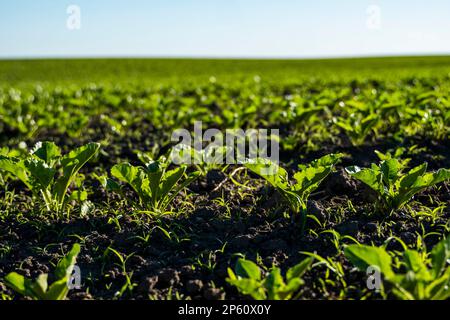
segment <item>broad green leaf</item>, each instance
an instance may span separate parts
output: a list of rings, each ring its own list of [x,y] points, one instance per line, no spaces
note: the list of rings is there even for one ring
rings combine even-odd
[[[375,170],[371,169],[362,169],[357,166],[346,167],[345,169],[347,173],[364,183],[374,190],[378,192],[380,192],[381,187],[378,174]]]
[[[363,245],[350,245],[345,248],[344,253],[347,259],[352,263],[359,269],[365,272],[369,266],[374,266],[378,267],[380,271],[386,279],[391,279],[394,277],[394,273],[391,267],[392,260],[390,255],[382,248]]]
[[[279,288],[277,293],[280,299],[284,300],[288,300],[292,298],[292,295],[296,292],[297,292],[300,287],[300,286],[304,284],[303,280],[299,278],[297,278],[290,280],[284,287],[280,288]]]
[[[261,280],[261,271],[259,267],[254,263],[251,261],[240,258],[236,263],[235,269],[236,275],[237,275],[244,278],[250,278],[256,280]]]
[[[145,172],[148,180],[151,193],[152,200],[154,205],[156,205],[161,196],[159,196],[161,180],[164,175],[167,164],[165,163],[164,159],[160,161],[153,161],[147,164]]]
[[[313,256],[305,259],[301,262],[295,266],[289,269],[288,270],[286,274],[286,278],[288,282],[296,278],[300,278],[311,266],[314,260]]]
[[[426,296],[431,300],[447,300],[450,296],[450,267],[448,267],[441,277],[438,278],[432,282],[425,288],[426,292]]]
[[[423,164],[416,167],[410,170],[406,175],[401,178],[400,183],[400,189],[405,189],[409,188],[417,181],[418,177],[422,176],[426,171],[427,167],[427,163],[423,163]]]
[[[406,250],[403,255],[405,263],[408,269],[414,272],[417,281],[428,281],[432,279],[432,277],[428,270],[428,269],[421,255],[417,251],[411,250]]]
[[[433,248],[430,254],[432,266],[433,277],[436,278],[444,271],[447,264],[447,260],[450,259],[450,236],[448,236],[442,240],[437,244]]]
[[[145,178],[145,173],[143,169],[139,167],[135,167],[128,163],[122,163],[116,165],[112,167],[111,172],[112,176],[130,185],[136,192],[140,198],[143,202],[149,201],[150,197],[150,191],[148,188],[148,182]]]
[[[4,277],[6,284],[7,285],[15,291],[25,296],[29,295],[29,289],[27,288],[29,285],[29,280],[27,279],[23,276],[15,272],[12,272],[8,274]]]
[[[250,159],[245,163],[245,167],[246,167],[255,173],[261,176],[275,187],[284,189],[288,187],[289,185],[288,175],[286,171],[277,164],[267,159],[259,158],[254,159]]]
[[[111,174],[116,178],[123,182],[130,184],[137,178],[139,171],[139,167],[132,166],[131,164],[127,163],[120,163],[122,164],[117,164],[112,167],[111,170]]]
[[[53,143],[54,142],[45,141],[43,142],[38,142],[35,146],[31,152],[33,154],[43,161],[49,165],[53,163],[55,159],[60,157],[61,153],[60,148]]]
[[[54,177],[56,173],[56,169],[49,167],[47,163],[42,160],[30,158],[23,163],[28,170],[30,174],[30,180],[32,184],[34,189],[41,190],[45,190],[50,186],[53,181]]]
[[[383,180],[389,187],[394,184],[397,179],[401,169],[401,165],[397,159],[390,159],[382,162],[380,166],[380,169],[383,175]]]
[[[432,173],[428,173],[418,178],[414,184],[411,186],[414,188],[418,188],[429,187],[442,182],[450,179],[450,169],[440,169],[436,172]]]
[[[264,300],[266,299],[266,295],[264,291],[259,282],[252,279],[246,278],[242,278],[240,279],[231,280],[233,279],[227,279],[227,282],[234,286],[238,289],[238,291],[245,295],[250,295],[253,299],[258,300]]]
[[[340,160],[343,156],[343,154],[339,153],[335,154],[329,154],[322,157],[311,162],[310,166],[315,167],[327,167],[336,165]]]
[[[171,170],[165,172],[163,180],[160,186],[160,192],[159,197],[162,199],[167,196],[184,174],[186,170],[186,167],[182,166],[175,169]]]
[[[61,164],[63,168],[63,174],[56,182],[54,187],[54,191],[59,204],[63,202],[68,187],[70,183],[73,178],[78,172],[98,151],[101,145],[97,143],[90,143],[86,145],[76,149],[70,152],[61,159]]]
[[[326,178],[331,171],[331,167],[329,168],[322,167],[318,168],[310,167],[305,168],[305,169],[294,174],[294,178],[297,183],[293,186],[293,190],[304,198],[303,193],[307,192],[308,194],[315,190],[319,185],[322,180]]]
[[[162,209],[163,209],[175,198],[178,193],[190,184],[195,180],[201,175],[200,172],[193,172],[188,175],[188,177],[181,182],[172,190],[172,194],[166,198],[162,205],[163,205]]]
[[[72,246],[72,247],[68,254],[63,258],[60,260],[55,270],[55,275],[57,279],[69,278],[73,272],[73,268],[76,263],[76,259],[80,251],[80,245],[76,243]]]
[[[50,285],[48,290],[45,295],[45,300],[64,300],[66,297],[69,291],[69,286],[68,288],[67,279],[69,278],[64,278],[54,282]]]
[[[16,159],[12,159],[4,156],[0,156],[0,170],[3,170],[8,172],[12,174],[18,178],[20,180],[31,190],[32,190],[32,186],[25,168],[23,161],[20,161]]]
[[[35,295],[41,299],[46,296],[45,295],[48,287],[47,278],[48,280],[48,274],[40,274],[35,281],[30,284],[30,288],[34,293]]]
[[[271,300],[279,300],[278,291],[285,286],[285,284],[282,276],[281,275],[281,270],[278,268],[273,268],[265,280],[265,286],[267,290],[268,294],[268,298]]]

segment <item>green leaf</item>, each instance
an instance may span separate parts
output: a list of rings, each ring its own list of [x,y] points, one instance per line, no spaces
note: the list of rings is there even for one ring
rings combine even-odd
[[[254,279],[255,280],[261,280],[261,271],[259,267],[254,263],[251,261],[240,258],[236,263],[235,270],[236,274],[241,277]]]
[[[301,262],[295,266],[289,269],[288,270],[286,274],[286,278],[288,282],[296,278],[301,278],[306,271],[310,268],[315,258],[311,257],[305,259]]]
[[[44,298],[48,287],[47,278],[48,280],[48,274],[40,274],[34,282],[30,283],[30,288],[34,293],[40,299]]]
[[[69,291],[69,286],[68,288],[67,279],[69,278],[63,278],[63,279],[53,282],[50,286],[46,294],[45,295],[45,300],[64,300],[66,297]]]
[[[243,278],[245,279],[233,279],[227,278],[227,280],[226,281],[237,288],[239,292],[245,295],[250,295],[253,299],[258,300],[264,300],[266,299],[266,295],[263,288],[262,287],[260,282],[256,281],[253,279]]]
[[[394,201],[394,207],[399,208],[416,194],[427,188],[449,179],[450,179],[450,170],[446,169],[441,169],[436,172],[432,173],[427,173],[423,175],[419,176],[417,171],[413,172],[413,177],[405,183],[403,188],[400,188],[395,196]],[[406,183],[411,184],[407,187],[405,187]],[[419,169],[417,170],[421,171],[424,169]],[[414,177],[416,180],[412,181]]]
[[[432,268],[432,273],[434,278],[436,278],[442,273],[443,273],[447,264],[447,260],[450,259],[450,236],[448,236],[442,240],[437,244],[433,248],[430,254],[431,258]]]
[[[286,300],[291,299],[293,294],[299,290],[300,286],[304,284],[303,280],[299,278],[297,278],[290,280],[286,285],[278,290],[278,295],[281,299]]]
[[[30,293],[28,286],[29,288],[29,283],[30,281],[23,276],[15,272],[12,272],[5,276],[5,282],[7,286],[8,286],[15,291],[22,295],[27,296],[31,296]]]
[[[152,161],[147,164],[145,172],[148,180],[151,193],[151,198],[154,206],[156,207],[157,203],[160,198],[159,194],[161,181],[164,175],[167,164],[165,163],[165,159],[161,159],[161,161]]]
[[[357,166],[346,167],[345,169],[347,173],[364,183],[374,190],[378,192],[380,192],[381,187],[378,174],[374,169],[362,169]]]
[[[416,188],[420,188],[429,187],[450,179],[450,169],[440,169],[436,172],[432,173],[428,173],[418,178],[414,184],[410,187]]]
[[[406,250],[403,255],[405,264],[409,270],[414,272],[416,280],[417,281],[429,281],[433,278],[429,272],[424,260],[423,259],[421,255],[417,251],[411,250]]]
[[[427,163],[423,163],[423,164],[416,167],[410,170],[405,176],[401,178],[400,183],[400,189],[406,190],[406,189],[411,187],[417,180],[417,179],[425,173],[427,168]]]
[[[73,268],[76,262],[76,259],[80,251],[80,245],[76,243],[75,243],[70,251],[64,258],[60,260],[55,270],[55,275],[57,279],[69,278],[73,272]]]
[[[16,159],[12,159],[4,156],[0,156],[0,169],[8,172],[12,174],[20,180],[31,190],[33,188],[30,181],[26,170],[23,161],[20,161]]]
[[[148,181],[145,177],[145,173],[143,169],[139,167],[135,167],[128,163],[121,163],[123,164],[118,164],[112,167],[111,174],[116,178],[123,182],[127,183],[135,190],[142,202],[146,202],[150,201],[151,194],[148,185]]]
[[[160,187],[160,191],[159,198],[164,199],[175,186],[184,174],[186,170],[186,166],[182,166],[175,169],[168,171],[164,174],[163,180]]]
[[[61,159],[61,164],[63,168],[63,174],[56,182],[54,188],[54,192],[56,195],[57,200],[59,204],[62,204],[69,185],[73,178],[78,172],[98,151],[100,147],[100,143],[90,143],[86,145],[72,151]]]
[[[281,271],[279,268],[276,268],[272,269],[265,281],[265,286],[267,290],[269,300],[279,300],[280,298],[278,294],[278,291],[285,286],[285,284],[282,276],[281,275]]]
[[[54,177],[56,173],[56,169],[49,167],[48,164],[41,160],[37,159],[30,158],[23,163],[28,170],[31,176],[30,180],[34,190],[33,191],[41,190],[45,190],[52,184]]]
[[[280,188],[284,188],[288,187],[288,175],[286,171],[277,164],[273,162],[268,159],[260,158],[250,159],[246,161],[245,166],[252,171],[262,177],[270,183],[275,187]]]
[[[447,268],[443,275],[432,282],[426,287],[426,296],[431,300],[447,300],[450,296],[450,268]]]
[[[366,271],[369,266],[374,266],[378,267],[380,271],[386,279],[391,279],[394,277],[394,273],[391,267],[392,260],[390,255],[382,248],[362,245],[350,245],[345,248],[344,253],[347,259],[361,271]]]
[[[164,209],[176,196],[179,192],[190,184],[202,174],[199,172],[192,172],[194,173],[190,173],[187,178],[180,183],[178,185],[173,191],[171,195],[166,198],[162,205],[162,209]]]
[[[385,184],[389,186],[393,185],[398,178],[398,176],[400,172],[401,166],[398,160],[396,159],[389,159],[381,162],[380,169],[383,175],[383,180]]]
[[[54,162],[54,160],[60,157],[61,153],[60,148],[53,143],[54,142],[45,141],[43,142],[38,142],[35,146],[33,150],[32,149],[31,154],[33,154],[46,163],[50,165]]]

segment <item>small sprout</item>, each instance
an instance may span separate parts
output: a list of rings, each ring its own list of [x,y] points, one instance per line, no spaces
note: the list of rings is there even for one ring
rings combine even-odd
[[[24,158],[4,156],[0,155],[0,170],[8,172],[24,183],[33,193],[37,197],[43,200],[48,210],[53,210],[60,213],[64,209],[67,202],[71,200],[67,195],[68,188],[75,180],[79,171],[99,150],[101,144],[95,143],[90,143],[74,150],[62,156],[60,149],[52,142],[38,142],[28,155]],[[72,199],[76,196],[74,193]]]
[[[262,177],[278,190],[289,205],[294,215],[300,215],[301,232],[303,232],[305,227],[307,215],[306,214],[307,203],[309,196],[332,171],[335,165],[341,158],[342,154],[329,154],[306,165],[299,165],[300,170],[294,174],[295,183],[290,183],[287,171],[279,166],[275,163],[267,159],[258,158],[254,160],[250,160],[246,162],[245,166],[252,171]]]
[[[404,162],[394,158],[390,158],[381,162],[379,165],[372,164],[371,168],[360,168],[356,166],[347,167],[346,170],[351,176],[364,183],[377,192],[382,210],[387,210],[394,211],[399,209],[409,201],[413,196],[429,187],[450,179],[450,169],[441,169],[435,172],[429,173],[426,172],[427,166],[427,162],[410,170],[406,173],[403,173],[404,168]]]
[[[65,300],[66,297],[69,291],[69,282],[71,281],[72,273],[76,263],[76,259],[80,251],[80,244],[74,244],[71,250],[63,259],[59,261],[54,273],[55,280],[50,286],[48,283],[48,274],[41,274],[35,280],[31,280],[15,272],[12,272],[5,276],[6,285],[8,286],[16,292],[24,296],[29,297],[35,300]]]
[[[386,251],[384,248],[380,247],[361,245],[350,245],[345,248],[344,253],[347,259],[356,267],[361,271],[365,272],[369,266],[376,267],[380,272],[383,277],[391,286],[391,291],[393,295],[402,300],[445,300],[450,298],[450,269],[449,265],[450,253],[450,236],[438,243],[428,255],[410,249],[406,249],[401,257],[394,255],[401,260],[402,273],[396,271],[392,256],[394,253]]]
[[[235,287],[238,291],[244,295],[250,296],[256,300],[291,300],[305,282],[301,278],[311,267],[314,258],[309,257],[288,270],[285,277],[282,276],[280,268],[273,267],[265,277],[260,268],[254,262],[240,258],[237,262],[234,271],[228,268],[228,277],[226,281]]]
[[[162,213],[172,201],[178,193],[200,176],[198,172],[186,174],[186,166],[180,166],[174,169],[168,170],[169,165],[166,159],[163,157],[158,160],[154,160],[148,159],[148,162],[143,166],[134,166],[128,163],[123,163],[115,165],[111,170],[111,175],[121,181],[130,185],[137,194],[140,200],[140,203],[154,213]]]

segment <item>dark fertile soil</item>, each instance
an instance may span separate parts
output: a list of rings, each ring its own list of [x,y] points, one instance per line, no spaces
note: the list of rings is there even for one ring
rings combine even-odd
[[[399,144],[393,143],[378,143],[361,147],[325,145],[319,151],[302,157],[306,161],[331,152],[344,152],[349,154],[310,198],[307,211],[319,220],[308,219],[306,233],[301,237],[297,221],[282,215],[288,211],[277,193],[259,179],[249,179],[244,170],[235,174],[234,179],[242,183],[247,182],[246,187],[236,185],[221,172],[212,172],[189,187],[193,195],[189,200],[192,206],[186,207],[183,193],[177,198],[173,211],[182,213],[155,218],[139,212],[126,205],[116,194],[105,192],[95,180],[90,180],[94,193],[89,197],[97,206],[91,214],[83,217],[77,214],[68,218],[34,218],[17,206],[17,215],[10,215],[0,220],[0,279],[13,270],[30,277],[53,271],[55,264],[75,241],[83,246],[77,262],[82,272],[83,285],[80,290],[71,290],[69,299],[113,299],[126,282],[125,271],[130,275],[135,288],[123,292],[122,299],[165,299],[169,298],[216,299],[240,299],[245,298],[225,282],[228,267],[233,268],[237,257],[244,256],[267,267],[280,265],[285,270],[301,261],[305,256],[301,252],[314,252],[325,258],[329,257],[341,262],[345,270],[343,278],[329,272],[324,264],[318,265],[306,274],[302,297],[308,299],[338,299],[343,296],[358,299],[366,295],[364,275],[356,272],[335,247],[336,236],[325,230],[336,230],[340,236],[341,244],[352,243],[351,237],[362,243],[381,245],[390,237],[398,237],[407,244],[414,244],[421,235],[428,248],[436,243],[440,234],[444,233],[450,217],[450,203],[449,184],[444,184],[420,194],[410,206],[418,212],[421,205],[436,208],[440,203],[447,205],[435,219],[422,215],[412,215],[408,207],[391,215],[371,215],[374,196],[368,188],[347,176],[342,167],[352,164],[367,166],[377,160],[373,150],[385,151]],[[417,139],[408,141],[406,145],[418,144],[428,150],[411,156],[411,165],[428,161],[430,170],[450,167],[449,141],[437,142]],[[123,270],[118,258],[110,251],[110,247],[129,257]],[[135,156],[125,148],[118,148],[119,158],[129,158]],[[28,192],[20,191],[15,196],[30,203]],[[388,249],[401,249],[400,242],[391,240]],[[290,152],[282,154],[282,159],[299,159]],[[12,295],[12,291],[0,282],[0,291]],[[376,293],[369,293],[369,298],[379,298]],[[228,167],[227,174],[236,168]],[[100,163],[108,163],[106,156]],[[327,284],[319,279],[329,279]],[[289,166],[295,170],[296,163]],[[135,196],[130,192],[130,200]],[[226,204],[220,203],[225,198]]]

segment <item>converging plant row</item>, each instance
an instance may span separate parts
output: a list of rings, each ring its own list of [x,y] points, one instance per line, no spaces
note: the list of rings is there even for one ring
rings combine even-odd
[[[100,144],[90,143],[63,155],[59,147],[52,142],[39,142],[29,153],[21,154],[3,148],[0,155],[0,169],[3,173],[3,179],[15,178],[21,181],[32,193],[35,198],[41,200],[47,210],[62,214],[66,205],[71,201],[87,201],[87,193],[82,187],[84,177],[79,174],[80,169],[99,152]],[[110,171],[112,178],[95,175],[107,190],[121,193],[123,186],[116,179],[128,185],[138,196],[138,206],[153,214],[163,214],[179,192],[189,186],[193,181],[212,168],[221,166],[201,162],[195,165],[194,170],[189,170],[187,165],[173,166],[165,156],[155,160],[142,152],[139,156],[142,166],[135,166],[125,162],[113,166]],[[450,179],[450,169],[440,169],[435,172],[428,172],[426,163],[411,169],[407,169],[407,162],[393,157],[389,154],[378,154],[383,160],[378,164],[372,164],[371,168],[346,167],[347,174],[366,184],[378,194],[378,200],[375,204],[375,211],[389,213],[401,208],[418,193],[425,189]],[[307,215],[307,204],[309,195],[318,188],[321,183],[332,171],[343,155],[339,154],[330,154],[304,165],[299,165],[293,176],[294,182],[290,179],[286,170],[270,160],[261,158],[249,159],[243,164],[247,169],[263,178],[279,192],[288,206],[293,217],[298,219],[301,231],[304,231]]]

